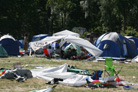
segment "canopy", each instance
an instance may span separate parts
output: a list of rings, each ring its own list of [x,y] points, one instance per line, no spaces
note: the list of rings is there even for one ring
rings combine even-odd
[[[76,37],[80,37],[80,35],[78,33],[72,32],[68,30],[64,30],[53,34],[53,36],[62,36],[71,35]]]
[[[30,42],[30,47],[35,51],[38,49],[43,47],[53,42],[58,40],[65,41],[75,44],[79,46],[82,46],[84,48],[90,53],[94,56],[95,56],[95,57],[100,55],[102,52],[101,50],[100,50],[88,41],[84,39],[77,37],[69,35],[67,36],[68,35],[64,36],[53,36],[45,38],[39,41],[34,42]]]

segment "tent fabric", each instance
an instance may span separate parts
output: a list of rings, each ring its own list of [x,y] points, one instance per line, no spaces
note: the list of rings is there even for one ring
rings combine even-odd
[[[0,45],[0,57],[8,57],[8,55],[5,49]]]
[[[138,51],[138,38],[131,36],[124,36],[127,38],[134,41],[135,43],[135,45]]]
[[[18,41],[15,40],[12,36],[8,35],[5,35],[1,37],[0,43],[6,51],[7,52],[9,56],[15,56],[19,55],[19,45]],[[7,38],[6,39],[6,37],[7,37]]]
[[[40,35],[35,35],[32,37],[32,41],[36,41],[41,40],[46,37],[50,36],[52,35],[46,34],[38,34]]]
[[[36,77],[41,78],[48,81],[52,81],[56,78],[57,79],[62,79],[64,80],[59,82],[59,83],[68,85],[73,86],[81,86],[86,84],[86,80],[85,79],[89,76],[84,75],[80,75],[72,72],[67,72],[68,64],[66,64],[56,67],[51,67],[40,69],[33,69],[31,70],[33,77]]]
[[[69,35],[67,36],[53,36],[45,38],[40,41],[32,42],[30,43],[30,47],[34,50],[36,50],[43,47],[44,46],[45,46],[55,41],[60,40],[62,39],[66,41],[77,45],[80,46],[84,47],[86,50],[94,56],[98,56],[103,52],[100,50],[88,41],[84,39],[77,37]]]
[[[50,36],[52,37],[47,37],[39,41],[31,42],[29,44],[31,48],[35,51],[38,50],[38,49],[43,47],[49,44],[51,44],[51,43],[61,39],[65,37],[66,36]]]
[[[76,37],[80,37],[80,35],[78,33],[72,32],[68,30],[64,30],[53,34],[53,36],[60,36],[71,35]]]
[[[12,36],[8,35],[5,35],[1,37],[0,40],[0,41],[4,39],[8,39],[7,38],[11,39],[15,41],[15,40]]]
[[[127,56],[128,57],[132,57],[132,58],[136,56],[137,54],[136,46],[135,45],[134,41],[130,40],[123,36],[115,32],[108,32],[110,33],[106,33],[101,36],[95,41],[94,45],[99,48],[99,49],[103,51],[102,55],[100,56],[107,57],[123,57]]]
[[[21,43],[18,39],[19,49],[23,48],[23,43]]]

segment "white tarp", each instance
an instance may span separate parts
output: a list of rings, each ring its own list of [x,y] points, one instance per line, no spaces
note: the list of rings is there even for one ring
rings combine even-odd
[[[38,41],[32,42],[29,43],[30,47],[35,51],[41,48],[42,48],[47,45],[52,43],[53,42],[54,42],[61,39],[65,37],[66,36],[50,36],[52,37],[47,37],[43,39]]]
[[[85,75],[81,75],[71,72],[67,72],[68,64],[65,64],[57,67],[52,67],[40,69],[33,69],[31,70],[33,77],[36,77],[41,78],[48,81],[52,81],[55,79],[53,78],[63,79],[63,81],[58,82],[61,84],[65,84],[71,86],[81,86],[86,84],[86,77],[89,77]]]
[[[53,34],[53,36],[62,36],[71,35],[76,37],[80,37],[80,35],[78,33],[72,32],[68,30],[64,30]]]
[[[132,62],[138,62],[138,55],[132,59]]]
[[[87,40],[77,37],[70,36],[66,36],[68,37],[64,38],[66,41],[76,44],[79,46],[82,46],[83,47],[90,53],[94,56],[98,56],[102,54],[102,51],[96,47]]]
[[[102,51],[96,47],[88,41],[81,38],[69,35],[65,35],[67,36],[55,36],[47,37],[42,40],[34,42],[30,42],[30,47],[35,51],[38,49],[43,47],[53,42],[58,40],[65,41],[75,44],[79,45],[77,46],[82,46],[83,47],[90,53],[94,56],[95,56],[95,57],[100,55],[101,53],[102,55]]]

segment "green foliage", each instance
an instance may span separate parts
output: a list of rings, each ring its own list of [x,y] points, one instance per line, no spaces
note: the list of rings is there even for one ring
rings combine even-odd
[[[55,32],[67,29],[70,30],[75,27],[82,27],[86,28],[88,33],[95,32],[100,32],[100,34],[104,33],[105,32],[115,31],[120,33],[120,29],[122,33],[128,31],[127,25],[136,30],[135,31],[134,34],[138,31],[138,4],[137,0],[80,0],[29,0],[0,0],[0,30],[3,34],[7,34],[8,33],[12,35],[17,39],[22,39],[25,32],[29,32],[29,36],[31,39],[33,35],[45,33],[48,34],[52,34]]]
[[[136,31],[137,30],[129,26],[127,26],[127,31],[126,29],[125,34],[122,30],[121,33],[122,35],[127,36],[133,36],[138,38],[138,32]]]

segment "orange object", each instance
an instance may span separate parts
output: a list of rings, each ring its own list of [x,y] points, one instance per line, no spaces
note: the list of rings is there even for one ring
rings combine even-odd
[[[47,49],[45,48],[43,48],[43,49],[45,56],[49,56],[48,57],[50,56]]]

